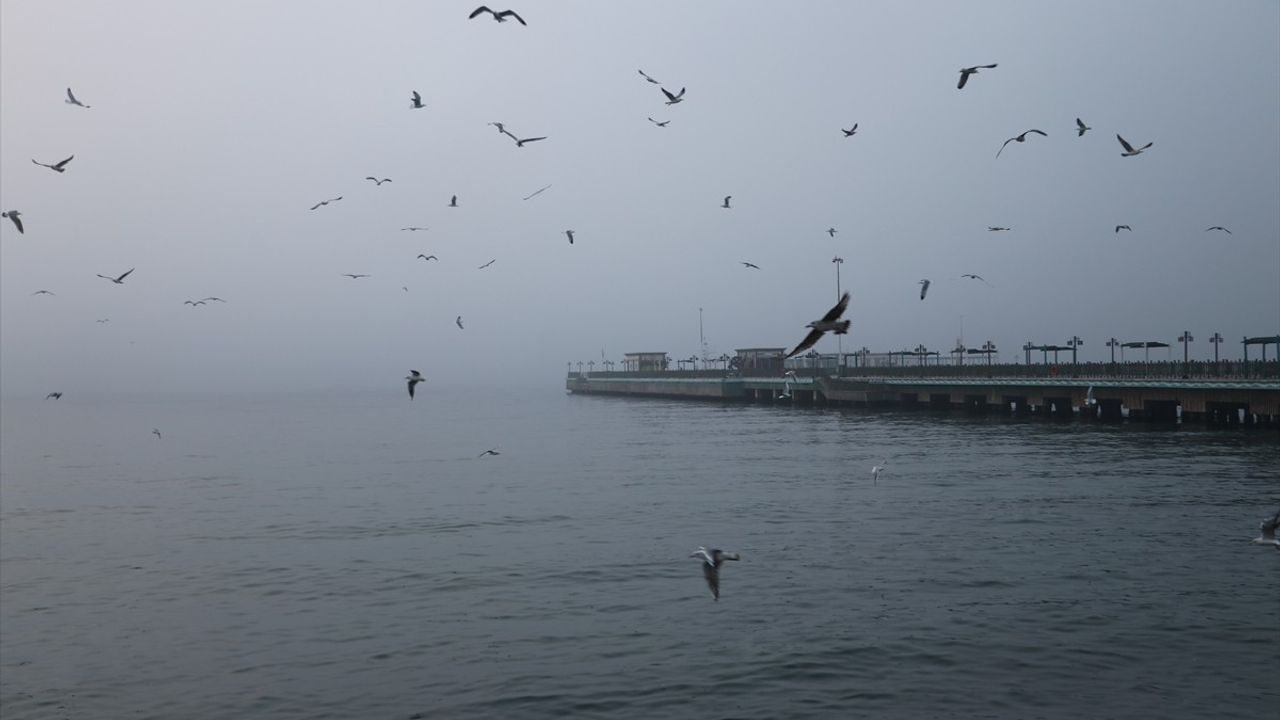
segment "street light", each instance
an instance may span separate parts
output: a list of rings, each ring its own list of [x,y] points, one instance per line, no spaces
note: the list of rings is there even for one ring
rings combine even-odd
[[[915,349],[915,353],[920,357],[920,364],[924,365],[928,350],[923,344],[919,344]]]
[[[1111,356],[1111,364],[1114,365],[1115,363],[1115,348],[1120,346],[1120,342],[1116,338],[1112,337],[1105,344],[1110,348]],[[1123,354],[1123,348],[1122,351]]]
[[[1077,336],[1073,336],[1068,342],[1068,346],[1071,348],[1073,356],[1072,364],[1077,365],[1077,351],[1079,346],[1083,345],[1083,341]],[[1055,355],[1055,362],[1056,360],[1056,353]]]
[[[1178,341],[1183,343],[1184,347],[1184,372],[1188,372],[1188,347],[1190,342],[1194,340],[1189,331],[1184,330],[1183,334],[1178,337]]]
[[[1214,357],[1215,365],[1217,365],[1219,361],[1219,344],[1225,340],[1219,333],[1215,332],[1209,341],[1214,345]]]
[[[959,366],[963,366],[963,360],[966,349],[962,343],[958,343],[956,348],[955,348],[950,352],[957,357],[957,363]]]
[[[1030,358],[1030,354],[1031,350],[1035,349],[1034,344],[1029,341],[1022,347],[1025,354],[1025,364],[1029,366],[1031,363]]]

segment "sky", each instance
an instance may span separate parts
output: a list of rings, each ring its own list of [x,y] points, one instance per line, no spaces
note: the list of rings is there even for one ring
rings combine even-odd
[[[407,369],[420,369],[435,384],[558,384],[567,364],[657,350],[678,358],[700,354],[699,319],[712,357],[742,347],[792,347],[836,300],[836,255],[842,289],[852,293],[845,350],[998,345],[1002,361],[1022,361],[1021,345],[1083,339],[1081,360],[1105,360],[1107,339],[1174,341],[1189,329],[1192,357],[1212,358],[1211,334],[1223,334],[1223,357],[1240,357],[1240,337],[1280,333],[1280,2],[1123,2],[542,2],[511,5],[529,25],[468,17],[474,2],[69,1],[7,0],[0,7],[0,207],[21,211],[26,233],[0,223],[0,394],[35,394],[80,388],[159,391],[402,386]],[[957,89],[960,67],[998,63]],[[542,140],[519,147],[489,123]],[[685,97],[673,106],[639,69]],[[1116,134],[1150,150],[1123,158]],[[1033,127],[1047,133],[1003,148],[1003,141]],[[72,156],[63,174],[37,166]],[[68,85],[89,109],[63,103]],[[99,278],[134,269],[121,286]],[[183,304],[211,295],[226,303]],[[1094,128],[1078,138],[1075,118]],[[416,89],[426,108],[409,108]]]

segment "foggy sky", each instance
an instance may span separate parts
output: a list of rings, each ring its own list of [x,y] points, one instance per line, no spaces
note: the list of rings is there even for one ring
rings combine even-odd
[[[466,18],[476,2],[61,2],[6,0],[0,8],[0,206],[22,211],[27,233],[0,225],[0,391],[377,387],[399,393],[408,368],[421,369],[436,384],[557,384],[566,364],[642,350],[697,355],[699,307],[712,356],[740,347],[793,346],[837,298],[833,256],[842,256],[841,284],[853,294],[846,350],[948,349],[994,340],[1004,360],[1022,359],[1021,345],[1084,338],[1082,360],[1104,360],[1106,339],[1166,341],[1190,329],[1193,357],[1212,358],[1211,333],[1222,332],[1224,357],[1239,357],[1241,336],[1280,333],[1280,6],[1273,2],[975,3],[548,2],[512,4],[529,24]],[[521,137],[549,137],[521,148],[486,124],[497,120]],[[636,69],[687,95],[674,107]],[[1049,133],[1009,147],[996,159],[1001,142],[1032,127]],[[959,67],[998,62],[956,90]],[[1152,149],[1124,159],[1115,134]],[[62,176],[34,165],[76,155]],[[182,302],[212,295],[229,302],[192,308]],[[133,268],[121,287],[98,278]],[[67,85],[90,109],[63,104]],[[427,109],[409,110],[412,90],[421,91]],[[934,281],[926,301],[917,299],[920,278]],[[312,212],[311,204],[340,195],[345,199]],[[1076,138],[1077,115],[1094,129]],[[979,273],[995,287],[958,278]],[[376,188],[365,175],[394,179]]]

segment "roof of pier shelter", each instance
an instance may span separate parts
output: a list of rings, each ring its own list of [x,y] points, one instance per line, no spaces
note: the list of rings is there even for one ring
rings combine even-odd
[[[630,358],[635,357],[664,357],[668,354],[665,352],[633,352],[629,353],[624,353],[624,357]]]
[[[1243,344],[1248,345],[1253,345],[1260,344],[1264,345],[1269,344],[1280,344],[1280,335],[1274,336],[1266,336],[1247,338],[1243,339]]]

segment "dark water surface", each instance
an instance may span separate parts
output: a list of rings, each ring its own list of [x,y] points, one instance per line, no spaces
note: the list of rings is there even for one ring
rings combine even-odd
[[[520,394],[423,392],[417,398],[326,395],[153,401],[7,398],[0,408],[0,704],[4,718],[643,718],[972,717],[1259,718],[1280,708],[1280,552],[1252,543],[1260,519],[1280,505],[1280,441],[1267,434],[1150,426],[1086,424],[564,396],[554,389]],[[705,543],[743,554],[723,570],[721,601],[713,602],[690,551]],[[868,469],[888,455],[888,471],[873,485]]]

